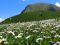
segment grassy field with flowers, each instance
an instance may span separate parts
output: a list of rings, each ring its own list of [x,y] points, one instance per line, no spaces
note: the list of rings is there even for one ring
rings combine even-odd
[[[0,45],[52,45],[51,42],[59,42],[60,40],[60,20],[57,21],[56,19],[50,19],[48,20],[37,21],[27,22],[22,22],[24,23],[17,22],[19,23],[6,24],[0,25]]]

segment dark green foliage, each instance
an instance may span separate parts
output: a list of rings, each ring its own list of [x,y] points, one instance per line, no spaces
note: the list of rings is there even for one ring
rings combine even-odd
[[[31,12],[26,12],[22,14],[16,15],[18,16],[11,17],[11,19],[9,18],[2,22],[3,23],[12,23],[23,22],[32,21],[36,21],[48,19],[60,18],[60,11],[53,11],[55,12],[51,11],[35,11]]]

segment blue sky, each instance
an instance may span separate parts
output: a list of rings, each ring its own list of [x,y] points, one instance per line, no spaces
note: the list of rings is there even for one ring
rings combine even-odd
[[[56,3],[60,3],[60,0],[0,0],[0,19],[6,19],[7,18],[18,14],[29,4],[41,2],[54,4]]]

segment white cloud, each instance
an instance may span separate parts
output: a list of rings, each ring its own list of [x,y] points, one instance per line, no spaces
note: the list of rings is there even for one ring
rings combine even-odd
[[[60,7],[60,3],[57,2],[55,5],[59,7]]]
[[[0,22],[1,22],[5,19],[0,18]]]

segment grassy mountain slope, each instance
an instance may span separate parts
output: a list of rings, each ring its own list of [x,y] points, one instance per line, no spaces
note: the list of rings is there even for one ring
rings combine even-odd
[[[3,21],[2,23],[12,23],[21,22],[34,21],[44,20],[47,19],[60,18],[60,8],[56,6],[51,4],[39,3],[37,4],[32,4],[27,6],[22,12],[22,13],[15,16],[9,18]]]
[[[38,3],[34,4],[31,4],[26,7],[23,12],[29,12],[39,10],[51,11],[60,11],[60,8],[55,5],[51,4],[43,3]]]

